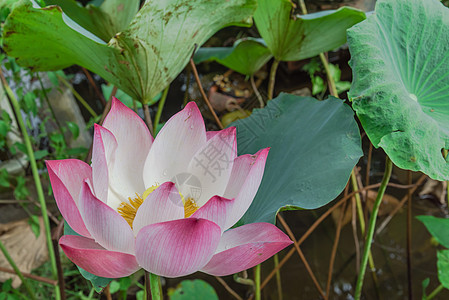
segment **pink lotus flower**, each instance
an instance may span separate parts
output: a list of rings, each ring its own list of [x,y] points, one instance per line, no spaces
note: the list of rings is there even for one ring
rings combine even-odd
[[[274,225],[266,223],[253,223],[229,230],[243,215],[250,205],[260,185],[269,148],[263,149],[253,155],[244,155],[237,157],[235,127],[215,132],[206,132],[203,119],[195,103],[190,103],[166,123],[154,141],[142,119],[115,98],[112,107],[102,126],[95,125],[91,166],[79,160],[71,159],[46,162],[57,204],[66,221],[80,236],[64,235],[58,243],[71,261],[92,274],[103,277],[116,278],[127,276],[142,268],[157,275],[168,277],[184,276],[199,271],[220,276],[232,274],[257,265],[292,243],[290,239]]]

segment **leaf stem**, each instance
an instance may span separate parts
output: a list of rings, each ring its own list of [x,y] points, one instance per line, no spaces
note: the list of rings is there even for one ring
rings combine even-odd
[[[336,87],[335,82],[333,78],[330,70],[328,61],[324,54],[322,53],[319,54],[319,55],[325,69],[327,76],[329,86],[331,95],[337,97],[338,99],[338,93]]]
[[[355,299],[359,300],[361,296],[361,292],[365,273],[369,255],[375,227],[377,216],[382,199],[391,176],[392,166],[392,162],[387,155],[386,159],[386,163],[384,175],[380,186],[378,192],[376,199],[373,206],[372,213],[370,218],[369,225],[364,247],[360,272],[357,279],[355,295]]]
[[[275,58],[272,65],[270,72],[269,80],[268,93],[268,100],[271,100],[273,97],[275,81],[276,73],[277,69],[279,65],[280,61]]]
[[[224,129],[224,128],[220,120],[214,110],[210,102],[205,93],[200,80],[193,58],[191,58],[190,61],[190,65],[192,70],[199,89],[203,98],[212,114],[216,122],[220,129]]]
[[[14,270],[22,282],[29,295],[31,299],[35,300],[36,299],[32,290],[28,283],[28,282],[24,277],[22,273],[17,266],[12,258],[9,254],[6,248],[0,239],[0,249],[5,257],[6,259]]]
[[[263,108],[265,105],[262,97],[255,83],[254,79],[254,75],[252,73],[250,77],[250,82],[253,90],[259,102],[261,108]]]
[[[281,279],[280,270],[281,269],[277,268],[279,264],[279,258],[277,252],[274,256],[274,264],[276,269],[277,267],[276,275],[276,279],[278,294],[278,300],[283,300],[282,284]]]
[[[255,300],[261,300],[261,290],[260,285],[261,281],[260,278],[261,268],[261,264],[259,264],[254,267],[254,273],[255,291]]]
[[[144,115],[145,122],[149,130],[151,135],[153,135],[153,126],[150,113],[148,104],[143,104],[145,103],[141,102],[143,107]]]
[[[302,14],[304,14],[304,15],[308,13],[306,8],[304,0],[299,0],[299,4],[301,8]]]
[[[163,93],[159,102],[158,108],[154,121],[153,134],[156,135],[157,129],[157,127],[159,123],[164,106],[167,96],[170,86],[170,85],[166,87],[166,88],[163,92]]]
[[[146,295],[146,299],[149,300],[160,300],[162,299],[161,295],[160,282],[160,277],[147,271],[145,271],[145,279]]]
[[[0,74],[1,80],[5,90],[9,97],[18,122],[20,128],[22,133],[31,167],[32,172],[35,184],[37,195],[40,203],[42,216],[43,218],[45,230],[47,244],[51,265],[51,269],[54,279],[58,278],[55,255],[52,242],[50,225],[48,216],[47,209],[42,186],[39,175],[37,165],[34,154],[30,138],[27,131],[21,112],[20,106],[13,92],[9,86],[0,67]],[[59,300],[60,299],[60,295],[58,286],[55,286],[55,291],[56,299]]]
[[[444,289],[444,286],[441,284],[431,292],[432,293],[428,295],[428,296],[423,299],[427,300],[431,300],[432,299]]]

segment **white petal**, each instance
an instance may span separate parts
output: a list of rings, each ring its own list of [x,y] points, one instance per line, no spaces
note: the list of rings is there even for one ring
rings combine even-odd
[[[236,135],[235,128],[231,127],[218,132],[195,154],[190,163],[188,169],[188,173],[198,180],[200,184],[200,195],[195,197],[192,195],[198,206],[202,206],[211,198],[216,195],[223,195],[227,186],[236,156]],[[189,197],[189,186],[179,186],[178,188],[185,198]]]
[[[118,144],[115,158],[115,163],[109,167],[109,185],[113,192],[124,199],[134,196],[136,192],[141,194],[145,189],[142,176],[144,162],[149,152],[153,139],[142,119],[133,111],[113,97],[111,109],[104,122],[103,126],[112,132],[116,139]]]
[[[166,123],[157,136],[146,160],[144,170],[144,177],[145,187],[148,188],[154,185],[169,181],[177,183],[176,176],[180,176],[184,179],[189,162],[198,149],[206,143],[206,133],[203,119],[199,110],[194,102],[189,102],[184,109],[175,115]]]

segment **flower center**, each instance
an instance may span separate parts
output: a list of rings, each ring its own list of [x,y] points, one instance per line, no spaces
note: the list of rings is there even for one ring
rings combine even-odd
[[[138,209],[144,201],[159,185],[154,185],[147,189],[142,195],[142,197],[137,193],[135,198],[128,197],[128,202],[122,202],[119,206],[117,210],[120,215],[125,219],[132,229],[133,222],[136,215]],[[187,218],[197,211],[199,207],[196,203],[194,199],[189,197],[190,198],[185,199],[183,195],[179,192],[183,203],[184,209],[184,217]]]

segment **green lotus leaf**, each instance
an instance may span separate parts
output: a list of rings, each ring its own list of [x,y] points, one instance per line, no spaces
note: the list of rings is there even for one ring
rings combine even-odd
[[[170,300],[217,300],[219,299],[214,289],[210,284],[203,280],[197,279],[193,280],[183,280],[173,291],[169,291]]]
[[[195,55],[194,58],[195,63],[199,63],[208,60],[214,60],[223,65],[244,75],[251,75],[256,72],[272,58],[272,56],[263,39],[249,38],[245,38],[239,40],[234,43],[233,47],[214,47],[200,48]]]
[[[347,182],[352,169],[362,155],[360,136],[359,130],[352,109],[341,100],[332,97],[322,102],[310,97],[302,97],[281,93],[278,97],[268,102],[267,106],[262,109],[255,109],[250,117],[235,122],[230,124],[237,127],[237,144],[239,155],[250,153],[256,153],[260,148],[271,147],[266,164],[263,179],[253,202],[241,221],[245,224],[257,222],[274,222],[276,214],[281,208],[292,209],[315,209],[328,203],[341,193]]]
[[[60,7],[66,15],[79,25],[91,33],[102,39],[103,41],[107,42],[118,32],[125,30],[138,11],[140,2],[139,0],[104,0],[100,7],[97,7],[93,5],[81,6],[80,3],[74,0],[47,0],[44,2],[48,5],[56,5]]]
[[[375,13],[365,21],[348,30],[348,39],[351,55],[351,66],[353,70],[353,81],[349,96],[353,102],[353,106],[368,136],[375,147],[381,147],[398,167],[423,172],[436,180],[449,180],[449,168],[447,160],[442,156],[442,149],[449,149],[449,86],[447,82],[449,75],[447,67],[449,60],[449,10],[436,0],[401,0],[391,1],[381,0],[377,3]]]
[[[449,234],[448,236],[449,228],[449,219],[439,218],[437,218],[433,216],[426,216],[422,215],[424,216],[417,216],[417,219],[421,221],[426,227],[427,229],[430,233],[438,242],[439,243],[447,248],[449,248]]]
[[[113,38],[106,43],[65,15],[60,7],[52,6],[41,8],[33,8],[32,3],[26,0],[20,0],[6,20],[4,27],[4,48],[10,56],[16,57],[19,64],[40,71],[61,69],[74,64],[80,65],[96,73],[119,88],[132,97],[144,103],[148,103],[172,81],[182,70],[188,62],[196,44],[201,45],[218,30],[229,25],[248,25],[256,4],[256,0],[232,0],[228,1],[214,0],[204,0],[180,1],[176,0],[156,1],[147,1],[124,31],[115,34]]]
[[[437,259],[438,276],[440,283],[447,289],[449,289],[449,250],[442,250],[437,252],[437,256],[438,260]]]
[[[291,0],[260,0],[254,16],[254,20],[260,34],[267,44],[268,47],[276,59],[282,61],[294,61],[312,57],[317,55],[322,52],[333,50],[346,42],[346,30],[355,24],[365,19],[365,14],[361,11],[348,7],[343,7],[337,10],[326,11],[304,15],[292,15],[293,8]]]

